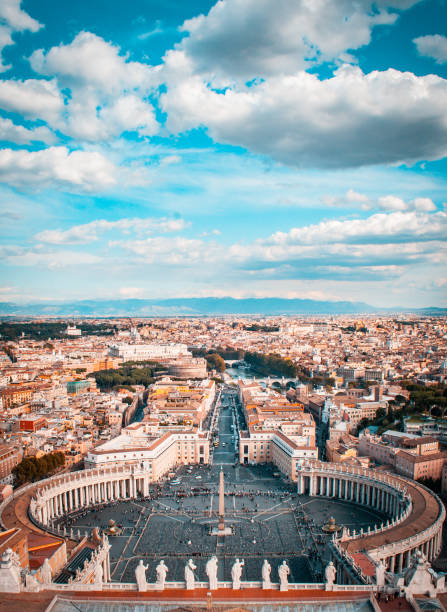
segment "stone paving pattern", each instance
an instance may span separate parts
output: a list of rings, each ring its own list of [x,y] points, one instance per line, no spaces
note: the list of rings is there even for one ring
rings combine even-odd
[[[184,467],[176,471],[182,482],[174,487],[167,484],[152,487],[151,499],[117,502],[101,509],[89,511],[65,524],[83,532],[97,526],[104,530],[112,519],[123,528],[121,535],[110,537],[112,578],[116,581],[134,582],[134,568],[142,557],[148,565],[147,582],[155,582],[155,566],[162,557],[169,568],[168,580],[184,580],[184,566],[191,556],[197,565],[196,580],[206,580],[204,565],[211,555],[216,554],[219,560],[218,580],[230,580],[231,567],[236,557],[245,559],[243,580],[259,580],[263,559],[268,558],[272,568],[272,581],[277,581],[277,568],[283,559],[287,559],[291,572],[290,581],[306,583],[321,579],[321,572],[327,560],[326,544],[328,537],[323,535],[321,527],[333,515],[337,523],[356,530],[382,522],[384,516],[377,512],[341,501],[295,495],[296,486],[274,477],[272,466],[243,466],[238,464],[231,426],[233,422],[232,410],[224,398],[218,422],[220,446],[214,451],[213,466],[195,466],[192,470]],[[234,535],[221,538],[207,534],[217,523],[219,472],[224,469],[226,524],[233,527]]]

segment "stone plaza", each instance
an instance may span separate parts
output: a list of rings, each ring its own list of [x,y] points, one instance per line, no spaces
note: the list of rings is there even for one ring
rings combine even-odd
[[[272,579],[277,580],[277,568],[284,558],[291,569],[290,582],[321,582],[323,570],[329,558],[326,548],[330,537],[321,530],[332,516],[338,525],[358,530],[381,523],[385,517],[381,513],[346,502],[296,494],[296,486],[285,483],[274,475],[270,466],[235,466],[228,461],[221,462],[218,457],[213,467],[197,466],[192,469],[181,468],[176,475],[182,482],[174,487],[167,483],[150,491],[150,498],[119,502],[94,508],[64,522],[66,529],[90,533],[93,528],[106,529],[112,519],[122,532],[109,538],[111,549],[111,576],[113,581],[134,582],[134,571],[140,559],[150,566],[147,572],[148,582],[155,581],[155,567],[160,559],[164,559],[169,569],[169,580],[183,580],[184,565],[190,557],[197,566],[196,577],[205,580],[204,566],[209,557],[215,553],[219,561],[218,575],[219,581],[230,580],[231,567],[236,557],[244,559],[244,580],[259,580],[263,559],[268,559],[272,567]],[[225,476],[225,523],[232,528],[233,534],[220,538],[208,534],[218,524],[218,482],[221,465]],[[223,457],[228,460],[231,449]]]

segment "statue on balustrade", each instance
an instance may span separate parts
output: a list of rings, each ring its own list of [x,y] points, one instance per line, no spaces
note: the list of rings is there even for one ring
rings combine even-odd
[[[135,575],[138,588],[138,591],[142,592],[146,591],[147,587],[146,575],[146,571],[149,567],[144,565],[143,560],[140,560],[135,570]]]
[[[217,577],[218,561],[215,555],[206,563],[206,573],[209,579],[209,586],[210,590],[216,590],[218,587],[217,581]]]
[[[262,588],[265,589],[271,589],[271,566],[266,558],[263,563],[262,570]]]
[[[283,560],[282,564],[279,566],[278,571],[279,578],[280,582],[280,591],[287,591],[288,589],[288,577],[290,573],[290,569],[285,560]]]
[[[101,588],[102,590],[103,580],[103,573],[104,575],[102,564],[98,562],[95,568],[93,577],[94,581],[94,584]]]
[[[384,560],[379,560],[379,561],[376,566],[375,571],[376,582],[377,586],[384,586],[385,584],[386,566],[383,561]]]
[[[237,557],[236,560],[232,567],[231,573],[232,581],[232,585],[233,589],[240,589],[241,585],[242,567],[243,569],[244,564],[244,560],[240,561]]]
[[[158,565],[157,565],[156,569],[156,573],[157,577],[156,584],[158,589],[163,590],[165,587],[166,576],[168,571],[168,567],[165,564],[163,560],[162,559]]]
[[[50,564],[48,558],[46,558],[43,563],[42,567],[40,571],[41,581],[43,584],[47,585],[51,584],[52,580],[52,573]]]
[[[187,590],[191,590],[195,588],[195,579],[194,572],[197,568],[192,559],[189,559],[189,560],[185,567],[185,578],[186,588]]]
[[[328,590],[332,590],[336,577],[337,570],[336,569],[333,562],[331,560],[327,566],[326,565],[325,572],[325,589]]]

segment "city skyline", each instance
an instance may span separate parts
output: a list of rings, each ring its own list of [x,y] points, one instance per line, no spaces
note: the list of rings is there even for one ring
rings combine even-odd
[[[203,297],[272,297],[364,302],[375,307],[446,307],[446,264],[447,46],[446,5],[440,0],[321,1],[301,2],[250,0],[145,1],[84,3],[6,0],[0,5],[0,212],[2,216],[0,302],[74,301],[84,299]]]

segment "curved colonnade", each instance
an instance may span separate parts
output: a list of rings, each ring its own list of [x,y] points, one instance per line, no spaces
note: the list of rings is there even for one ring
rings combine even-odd
[[[35,495],[31,500],[29,508],[29,516],[37,526],[50,528],[52,521],[66,514],[95,504],[135,498],[139,495],[145,496],[149,495],[149,485],[152,479],[143,466],[135,464],[133,465],[90,469],[59,476],[55,476],[39,483]]]
[[[380,511],[389,517],[386,523],[357,532],[344,529],[340,538],[335,541],[336,547],[352,559],[359,553],[366,553],[372,562],[383,561],[390,572],[400,572],[409,566],[414,552],[421,551],[430,562],[438,556],[442,546],[442,527],[445,517],[445,510],[440,498],[419,483],[379,471],[314,461],[310,461],[297,465],[297,493],[334,498]],[[53,522],[64,515],[92,505],[148,495],[151,478],[143,464],[139,464],[92,469],[56,476],[26,488],[32,488],[34,494],[29,504],[28,515],[36,527],[52,531]],[[2,511],[8,500],[1,504]]]
[[[386,523],[364,531],[357,532],[344,529],[341,537],[337,539],[337,547],[345,550],[350,556],[360,553],[366,553],[375,562],[382,560],[390,572],[401,572],[410,565],[412,555],[420,550],[430,562],[438,556],[442,547],[442,528],[446,513],[441,500],[431,491],[419,483],[400,476],[388,474],[375,470],[318,461],[314,461],[297,466],[297,493],[335,498],[368,507],[384,513],[389,517]]]

